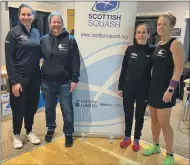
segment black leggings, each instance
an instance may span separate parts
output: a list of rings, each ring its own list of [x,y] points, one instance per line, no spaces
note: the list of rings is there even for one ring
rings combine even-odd
[[[135,120],[136,120],[135,125],[135,129],[134,138],[136,139],[140,139],[141,133],[143,127],[145,111],[147,106],[148,88],[148,84],[143,86],[140,86],[137,82],[137,84],[125,82],[123,92],[123,101],[125,116],[125,136],[126,136],[130,137],[131,135],[132,126],[133,122],[134,106],[135,101],[136,101]]]

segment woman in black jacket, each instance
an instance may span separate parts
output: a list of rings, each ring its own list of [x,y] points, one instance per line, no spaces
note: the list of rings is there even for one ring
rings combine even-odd
[[[38,137],[32,133],[32,128],[34,117],[38,107],[40,91],[41,77],[40,69],[39,64],[41,54],[40,51],[40,35],[38,30],[32,27],[32,23],[34,19],[34,11],[29,5],[23,4],[18,8],[18,14],[20,22],[17,26],[13,27],[8,33],[6,37],[5,44],[5,53],[6,65],[8,76],[10,88],[10,105],[12,110],[13,122],[13,129],[14,137],[13,144],[14,148],[22,148],[23,146],[20,136],[22,126],[23,118],[24,118],[25,127],[26,131],[26,137],[31,143],[39,145],[40,141]]]
[[[124,148],[128,147],[131,143],[131,132],[133,120],[134,108],[134,104],[136,100],[136,105],[135,120],[136,118],[135,129],[134,142],[132,147],[134,151],[138,151],[140,149],[139,140],[141,135],[141,131],[143,127],[144,120],[144,116],[147,104],[148,91],[151,78],[151,70],[152,64],[151,55],[155,47],[150,47],[147,42],[150,35],[150,31],[148,25],[144,24],[141,24],[137,26],[135,34],[136,44],[128,46],[127,50],[125,52],[124,58],[123,60],[121,72],[119,80],[118,92],[119,96],[123,97],[123,101],[125,116],[125,136],[124,140],[120,144],[120,148]]]

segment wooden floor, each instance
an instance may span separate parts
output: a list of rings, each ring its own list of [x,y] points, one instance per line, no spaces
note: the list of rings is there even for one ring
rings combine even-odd
[[[33,150],[2,163],[2,165],[20,164],[27,165],[32,164],[39,165],[44,164],[49,165],[60,164],[69,165],[73,164],[81,165],[85,164],[86,165],[125,165],[161,165],[162,160],[163,160],[165,155],[164,151],[160,154],[149,157],[143,156],[142,153],[143,148],[149,145],[145,142],[141,141],[141,150],[137,153],[132,151],[131,146],[126,149],[121,149],[119,146],[121,139],[114,139],[112,144],[109,143],[109,139],[105,138],[86,138],[86,142],[81,142],[81,138],[76,138],[73,147],[69,148],[64,148],[64,136],[50,143],[39,147]],[[189,165],[189,161],[179,156],[175,155],[176,165]]]

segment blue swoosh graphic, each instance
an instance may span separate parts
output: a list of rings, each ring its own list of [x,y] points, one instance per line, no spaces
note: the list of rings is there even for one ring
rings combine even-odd
[[[123,56],[125,54],[114,54],[114,55],[104,58],[103,60],[110,57],[115,56]],[[86,68],[82,68],[80,71],[80,72],[84,70]],[[85,62],[81,62],[81,67],[84,63]],[[99,61],[98,60],[98,62],[99,62]],[[91,63],[91,65],[92,65],[92,64]],[[88,65],[88,67],[89,67],[89,66]]]
[[[110,47],[112,47],[118,45],[126,45],[124,44],[128,45],[126,44],[132,44],[129,42],[118,42],[110,45],[104,46],[106,47],[101,48],[94,52],[83,58],[84,59],[86,59],[99,52]]]

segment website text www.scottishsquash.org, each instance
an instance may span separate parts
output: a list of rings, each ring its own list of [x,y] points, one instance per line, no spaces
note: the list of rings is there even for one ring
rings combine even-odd
[[[117,39],[123,39],[127,40],[128,38],[128,36],[122,35],[116,34],[118,35],[114,35],[102,33],[96,33],[92,34],[86,33],[81,33],[81,37],[94,38],[102,38]]]

